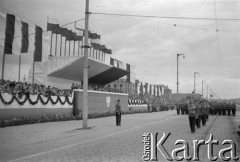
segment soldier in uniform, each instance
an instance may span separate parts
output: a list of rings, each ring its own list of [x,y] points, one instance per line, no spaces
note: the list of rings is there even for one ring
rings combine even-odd
[[[202,125],[205,126],[206,125],[207,117],[207,102],[206,101],[202,101],[200,107],[201,105],[202,113]]]
[[[236,103],[234,102],[231,107],[233,116],[235,116],[236,112]]]
[[[180,105],[178,104],[176,105],[177,115],[181,114],[180,113]]]
[[[181,114],[184,115],[184,107],[182,102],[180,105]]]
[[[223,103],[221,101],[218,105],[219,111],[219,115],[222,115],[223,109]]]
[[[197,110],[197,115],[196,124],[197,128],[201,128],[201,124],[203,112],[202,113],[203,110],[200,102],[198,101],[196,102]]]
[[[206,120],[207,122],[209,118],[210,106],[208,102],[206,102]]]
[[[116,124],[117,126],[121,126],[121,112],[120,99],[119,100],[118,98],[117,103],[115,106],[116,120]]]
[[[190,113],[188,113],[190,128],[191,132],[194,133],[195,131],[196,120],[197,114],[197,107],[195,102],[193,101],[195,100],[190,100],[190,102],[188,104],[188,112]]]
[[[226,115],[227,103],[225,101],[222,106],[223,111],[222,109],[223,115],[224,117]]]
[[[231,114],[231,104],[230,101],[227,105],[227,111],[229,117]]]
[[[185,114],[188,114],[188,107],[187,103],[184,103],[184,106]]]

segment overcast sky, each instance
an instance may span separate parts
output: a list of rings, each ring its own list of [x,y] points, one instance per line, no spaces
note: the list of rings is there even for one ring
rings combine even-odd
[[[194,72],[199,72],[200,74],[196,79],[196,87],[197,93],[201,93],[201,84],[202,80],[207,82],[204,87],[205,95],[207,84],[217,97],[224,98],[236,98],[240,96],[240,21],[217,21],[218,31],[216,33],[216,22],[207,20],[188,20],[166,19],[125,17],[110,16],[91,14],[90,19],[90,26],[101,35],[102,40],[112,47],[114,57],[122,61],[129,63],[134,66],[139,80],[145,82],[152,84],[165,84],[176,93],[176,57],[177,53],[185,53],[185,59],[179,57],[179,70],[180,92],[186,93],[193,92]],[[90,12],[97,12],[146,15],[153,15],[175,17],[208,17],[215,18],[215,13],[214,0],[90,0]],[[6,2],[1,0],[0,8],[15,14],[33,23],[46,28],[47,16],[57,19],[62,24],[70,22],[79,19],[84,18],[85,0],[6,0]],[[216,0],[216,4],[217,18],[240,19],[240,0]],[[9,77],[17,76],[17,65],[17,60],[15,63],[16,68],[9,68]],[[28,59],[25,59],[25,65],[29,65]],[[25,69],[30,66],[24,66]],[[14,63],[10,66],[14,67]]]

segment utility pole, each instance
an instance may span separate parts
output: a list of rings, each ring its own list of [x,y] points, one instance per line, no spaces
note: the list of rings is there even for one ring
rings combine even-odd
[[[179,56],[183,56],[184,59],[185,57],[185,55],[183,54],[177,54],[177,109],[179,106],[179,67],[178,69],[179,64],[178,60]]]
[[[84,38],[85,36],[84,43],[84,61],[83,78],[83,109],[82,113],[83,117],[83,121],[82,125],[83,129],[89,128],[88,127],[88,67],[89,69],[88,62],[88,51],[89,47],[88,40],[88,35],[89,17],[90,13],[89,12],[89,0],[86,0],[85,13],[85,29]]]

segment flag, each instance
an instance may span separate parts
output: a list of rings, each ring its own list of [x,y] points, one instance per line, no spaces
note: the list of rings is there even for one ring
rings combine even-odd
[[[140,88],[140,94],[143,94],[143,85],[141,81]]]
[[[12,48],[14,36],[15,22],[15,16],[10,14],[7,14],[6,19],[6,23],[5,36],[4,49],[4,53],[7,54],[12,54]]]
[[[135,94],[138,94],[139,93],[138,88],[139,80],[135,80]]]
[[[28,52],[29,42],[28,38],[29,34],[29,27],[28,23],[22,21],[21,24],[22,22],[21,32],[22,30],[22,41],[21,39],[22,43],[21,48],[21,53],[25,53]]]
[[[27,22],[22,20],[18,17],[14,15],[10,14],[5,14],[1,12],[0,13],[1,20],[0,29],[1,37],[4,38],[4,43],[3,42],[0,44],[4,44],[4,50],[4,54],[17,54],[30,53],[34,54],[35,48],[38,43],[35,46],[35,41],[36,37],[35,36],[36,32],[35,25],[32,25]],[[2,36],[3,32],[4,29],[4,36]],[[5,23],[3,22],[4,20],[5,18]]]
[[[152,85],[149,84],[149,94],[152,95]]]
[[[37,26],[35,28],[36,33],[35,34],[35,43],[34,58],[34,62],[41,62],[42,60],[42,33],[43,31],[41,27]]]
[[[114,66],[112,65],[114,65],[114,60],[111,56],[110,59],[110,65]]]
[[[59,24],[49,23],[48,21],[47,26],[47,31],[50,31],[54,34],[60,34],[60,29]]]
[[[148,83],[145,83],[145,94],[148,94]]]

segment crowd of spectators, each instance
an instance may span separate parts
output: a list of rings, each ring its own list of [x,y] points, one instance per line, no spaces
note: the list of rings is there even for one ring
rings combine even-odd
[[[113,88],[108,84],[109,85],[101,86],[102,87],[94,86],[89,86],[88,89],[89,90],[101,91],[106,92],[112,92],[119,93],[123,93],[123,91],[119,89]],[[71,90],[78,89],[83,89],[83,86],[81,85],[75,84],[73,83],[71,87]]]
[[[0,79],[0,92],[3,93],[8,93],[13,95],[17,95],[20,99],[24,95],[30,95],[30,94],[34,95],[38,94],[46,96],[70,96],[72,95],[71,90],[62,90],[55,87],[46,86],[44,85],[32,84],[25,82],[18,82],[7,80]]]

